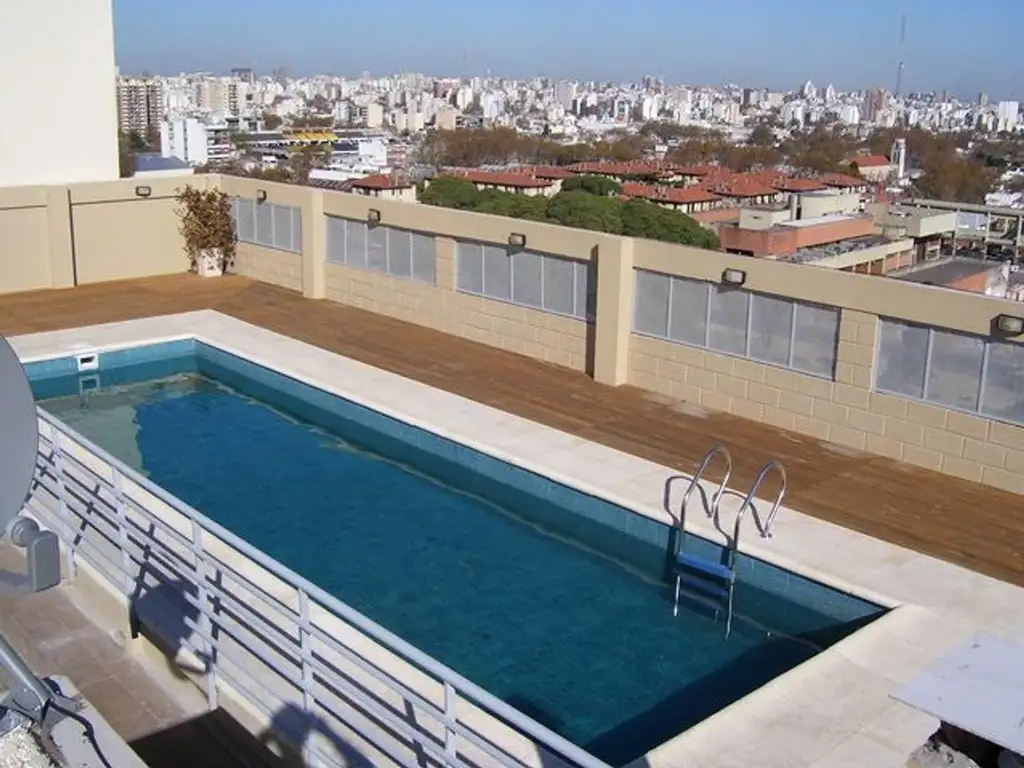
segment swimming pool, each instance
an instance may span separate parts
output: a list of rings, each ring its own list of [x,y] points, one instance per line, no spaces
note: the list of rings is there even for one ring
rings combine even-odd
[[[344,400],[198,342],[182,341],[99,354],[95,370],[80,372],[74,357],[29,364],[27,370],[44,408],[157,483],[373,619],[604,760],[618,765],[651,749],[808,658],[882,613],[882,609],[752,558],[740,557],[736,623],[728,640],[707,612],[693,606],[674,619],[664,570],[670,531],[658,522]]]

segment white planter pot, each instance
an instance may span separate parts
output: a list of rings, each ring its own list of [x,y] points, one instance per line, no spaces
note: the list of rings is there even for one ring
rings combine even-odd
[[[221,276],[223,273],[223,255],[221,249],[208,249],[200,252],[196,260],[196,272],[201,277],[208,277]]]

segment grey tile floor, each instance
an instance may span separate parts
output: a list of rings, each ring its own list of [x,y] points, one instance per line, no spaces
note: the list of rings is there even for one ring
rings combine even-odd
[[[0,632],[38,676],[61,674],[69,678],[126,742],[153,768],[175,766],[273,766],[277,762],[224,714],[189,712],[156,682],[125,646],[125,641],[95,625],[72,601],[68,591],[75,587],[63,585],[44,592],[22,597],[0,597]],[[22,558],[6,541],[0,544],[0,570],[22,570],[25,564]],[[0,669],[0,686],[7,688],[10,682]]]

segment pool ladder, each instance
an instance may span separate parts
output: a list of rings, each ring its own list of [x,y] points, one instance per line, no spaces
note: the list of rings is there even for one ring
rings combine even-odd
[[[679,515],[674,562],[676,575],[673,614],[678,615],[679,604],[684,581],[688,589],[709,596],[718,601],[716,620],[723,607],[725,611],[725,637],[730,636],[734,607],[734,594],[736,582],[736,563],[742,522],[746,512],[750,509],[762,538],[771,538],[775,519],[786,493],[788,480],[784,466],[778,460],[770,460],[760,470],[737,511],[732,535],[729,539],[723,563],[687,551],[686,540],[688,535],[685,524],[688,503],[708,467],[718,455],[724,460],[725,468],[721,482],[705,507],[708,515],[720,530],[719,504],[726,493],[732,470],[732,458],[727,448],[719,444],[706,453],[692,477],[682,498]],[[780,474],[780,487],[767,517],[762,522],[753,503],[757,493],[772,469]]]

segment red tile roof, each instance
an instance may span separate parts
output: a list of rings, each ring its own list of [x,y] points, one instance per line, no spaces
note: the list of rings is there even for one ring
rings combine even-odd
[[[520,166],[509,169],[509,172],[531,176],[538,179],[551,180],[562,180],[579,175],[565,167],[551,166]]]
[[[660,202],[683,205],[717,201],[721,199],[717,194],[695,186],[689,187],[663,187],[639,184],[627,183],[622,186],[622,194],[626,197],[645,199],[654,202]]]
[[[376,174],[359,179],[352,180],[350,183],[350,188],[379,190],[394,189],[406,189],[414,186],[412,183],[400,180],[388,175]]]
[[[774,196],[778,193],[774,188],[756,179],[737,174],[730,178],[724,178],[701,185],[706,189],[724,197],[743,198]]]
[[[878,167],[887,166],[891,164],[888,157],[880,155],[862,155],[849,158],[847,162],[852,165],[863,168]]]
[[[864,179],[843,174],[833,173],[825,174],[819,177],[821,182],[829,187],[850,188],[865,186],[867,183]]]
[[[549,188],[553,183],[520,173],[504,172],[493,172],[468,169],[451,169],[441,174],[465,179],[476,184],[521,188]]]
[[[827,185],[818,179],[806,178],[783,178],[771,184],[774,188],[780,191],[794,193],[820,191],[828,189]]]

